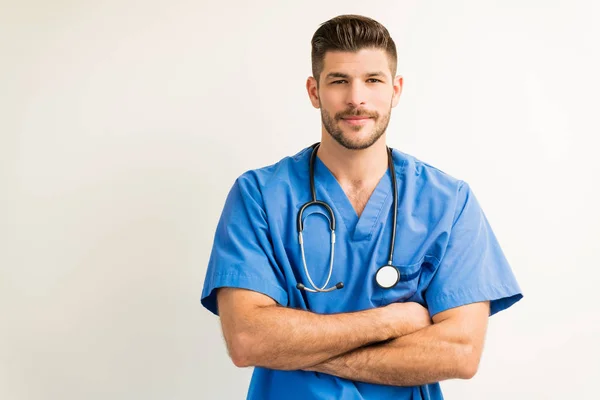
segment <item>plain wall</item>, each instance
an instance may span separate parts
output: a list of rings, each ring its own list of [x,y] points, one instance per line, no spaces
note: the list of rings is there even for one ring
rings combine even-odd
[[[339,14],[356,13],[373,17],[387,26],[397,44],[404,91],[388,127],[388,144],[468,182],[474,190],[524,291],[525,299],[491,319],[480,371],[472,380],[441,383],[447,399],[544,399],[589,398],[600,374],[600,316],[598,312],[600,167],[598,162],[599,24],[598,4],[591,1],[282,1],[222,2],[190,1],[1,1],[0,5],[0,398],[8,400],[61,399],[245,399],[252,368],[237,369],[228,358],[217,318],[201,307],[199,301],[214,233],[226,196],[236,177],[247,170],[271,164],[320,139],[320,116],[308,100],[304,84],[310,73],[310,38],[321,22]]]

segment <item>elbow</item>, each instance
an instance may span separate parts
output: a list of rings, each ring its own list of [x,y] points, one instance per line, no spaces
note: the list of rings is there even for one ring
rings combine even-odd
[[[239,368],[246,368],[252,366],[252,364],[250,363],[248,358],[244,356],[244,355],[231,353],[231,359],[234,365]]]
[[[246,368],[252,366],[252,364],[248,362],[249,361],[245,358],[239,357],[234,357],[232,356],[231,358],[234,365],[239,368]]]
[[[478,370],[481,356],[481,351],[475,346],[470,344],[461,346],[458,369],[458,378],[467,380],[473,378],[476,374]]]
[[[234,365],[239,368],[244,368],[254,366],[253,357],[251,351],[253,348],[252,340],[249,334],[242,333],[236,333],[228,342],[229,355]]]
[[[468,380],[473,378],[476,374],[478,370],[478,365],[476,364],[465,364],[461,370],[459,378],[461,379]]]

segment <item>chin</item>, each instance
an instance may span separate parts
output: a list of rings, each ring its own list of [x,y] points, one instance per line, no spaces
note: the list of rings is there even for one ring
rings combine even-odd
[[[375,141],[375,136],[372,132],[356,131],[352,131],[343,133],[343,139],[347,142],[357,144],[366,144]]]
[[[344,135],[341,139],[336,141],[347,149],[354,150],[360,150],[368,148],[372,146],[375,142],[371,136],[367,137],[363,137],[359,138],[346,135]]]

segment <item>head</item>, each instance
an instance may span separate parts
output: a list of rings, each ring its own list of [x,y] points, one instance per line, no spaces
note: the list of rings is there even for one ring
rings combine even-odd
[[[342,15],[323,23],[314,34],[312,40],[312,68],[313,76],[307,79],[307,89],[313,106],[321,110],[323,134],[327,134],[345,148],[355,150],[365,149],[377,142],[384,135],[388,125],[392,107],[397,105],[402,88],[402,77],[396,77],[397,56],[395,44],[386,28],[376,21],[366,17],[355,15]]]

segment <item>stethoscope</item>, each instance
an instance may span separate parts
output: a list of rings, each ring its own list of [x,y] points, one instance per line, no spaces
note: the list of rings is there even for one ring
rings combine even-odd
[[[313,148],[309,165],[309,175],[312,200],[304,204],[300,209],[297,215],[297,222],[298,238],[301,250],[301,254],[305,273],[313,289],[307,287],[301,283],[296,284],[297,289],[315,293],[321,292],[330,292],[337,289],[341,289],[345,286],[342,281],[329,288],[326,288],[331,278],[334,258],[335,230],[336,223],[334,213],[332,209],[326,202],[317,200],[316,196],[314,172],[314,166],[317,153],[320,143],[316,143],[311,147]],[[306,208],[314,205],[322,206],[326,210],[331,232],[330,237],[330,244],[331,248],[330,252],[329,273],[325,284],[321,287],[317,287],[311,278],[307,268],[302,234],[304,226],[303,215]],[[376,284],[383,289],[388,289],[393,287],[401,280],[401,275],[398,269],[392,265],[395,238],[396,234],[396,227],[398,203],[398,198],[396,178],[391,149],[387,147],[389,169],[391,173],[393,193],[393,220],[390,249],[388,262],[377,270],[375,277]]]

